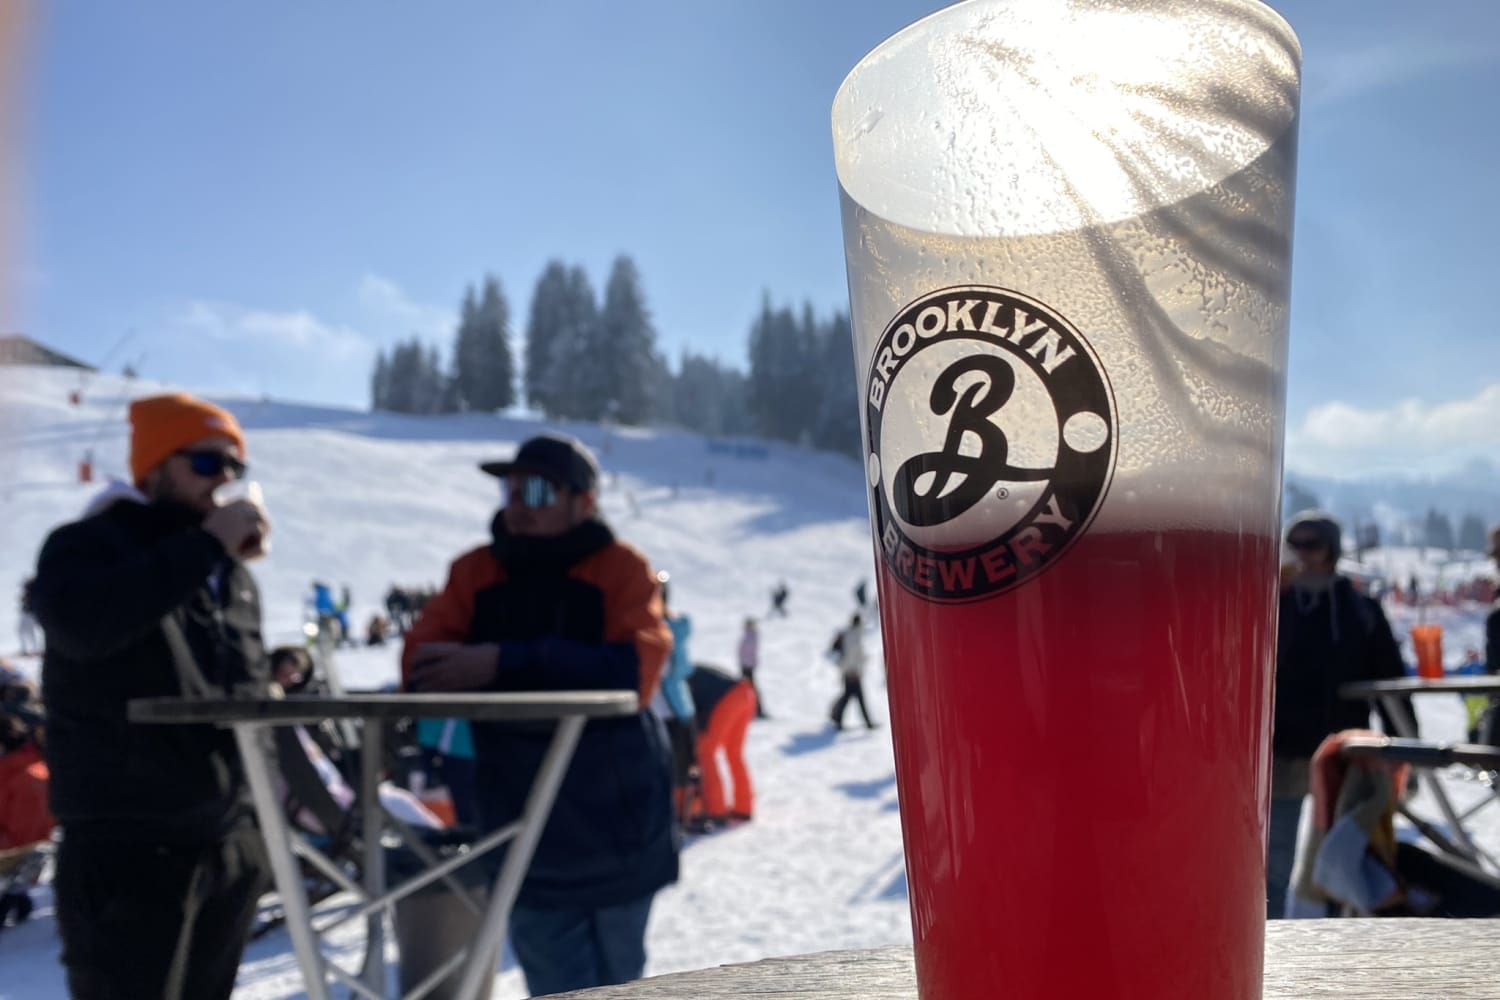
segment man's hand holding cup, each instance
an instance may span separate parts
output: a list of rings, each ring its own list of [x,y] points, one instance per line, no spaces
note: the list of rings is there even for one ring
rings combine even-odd
[[[203,528],[220,541],[227,553],[239,560],[250,560],[265,556],[271,550],[268,536],[270,529],[259,484],[252,480],[247,481],[237,480],[226,484],[215,492],[215,499],[221,505],[204,519]]]

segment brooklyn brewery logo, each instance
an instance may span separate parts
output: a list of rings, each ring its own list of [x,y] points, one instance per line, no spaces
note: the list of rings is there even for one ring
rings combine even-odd
[[[1091,347],[1063,316],[1025,295],[996,287],[964,286],[936,291],[907,306],[887,327],[873,353],[866,394],[867,469],[878,536],[887,566],[904,588],[939,603],[973,601],[1020,586],[1058,559],[1094,518],[1110,483],[1116,454],[1116,411],[1108,381]]]

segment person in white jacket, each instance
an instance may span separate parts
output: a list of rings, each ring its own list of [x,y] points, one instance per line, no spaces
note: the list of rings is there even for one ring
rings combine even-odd
[[[842,730],[844,713],[851,699],[856,701],[867,728],[872,729],[876,728],[868,710],[862,686],[863,673],[867,657],[864,649],[862,619],[857,612],[852,617],[849,625],[837,633],[829,650],[841,672],[845,690],[832,705],[829,716],[836,730]]]

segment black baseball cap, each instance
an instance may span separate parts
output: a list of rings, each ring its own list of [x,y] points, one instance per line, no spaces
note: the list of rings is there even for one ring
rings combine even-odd
[[[535,436],[522,443],[513,459],[481,463],[480,468],[488,474],[500,477],[516,474],[534,474],[543,476],[562,486],[580,493],[591,493],[596,490],[599,476],[598,463],[588,448],[581,441],[569,436],[549,433]]]
[[[1316,539],[1325,550],[1329,552],[1335,562],[1342,556],[1342,533],[1340,525],[1331,514],[1318,510],[1307,510],[1294,515],[1285,533],[1285,539],[1289,541],[1297,533]]]

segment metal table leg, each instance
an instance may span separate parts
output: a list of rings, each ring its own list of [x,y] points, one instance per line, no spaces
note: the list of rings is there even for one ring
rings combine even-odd
[[[1472,861],[1477,860],[1479,856],[1478,848],[1463,826],[1456,811],[1450,802],[1435,770],[1429,770],[1424,774],[1420,774],[1449,825],[1463,853]],[[1401,698],[1394,696],[1385,696],[1380,700],[1393,722],[1400,736],[1411,739],[1419,738],[1415,722]]]
[[[285,911],[288,931],[298,963],[301,968],[308,1000],[331,1000],[324,974],[323,960],[316,936],[312,928],[309,905],[291,845],[290,835],[276,795],[266,754],[259,737],[267,727],[256,723],[244,722],[231,725],[247,777],[277,889]]]
[[[561,719],[529,793],[520,830],[509,848],[481,928],[475,939],[458,993],[458,1000],[475,1000],[486,979],[494,977],[496,960],[512,907],[586,722],[584,716],[569,716]]]
[[[386,886],[384,850],[381,841],[384,824],[384,815],[380,805],[379,790],[383,752],[383,732],[381,719],[365,719],[361,750],[361,787],[359,799],[363,824],[363,881],[367,899],[377,899],[384,895]],[[367,950],[360,978],[379,995],[384,996],[386,991],[386,968],[384,956],[384,911],[377,910],[367,917]]]

